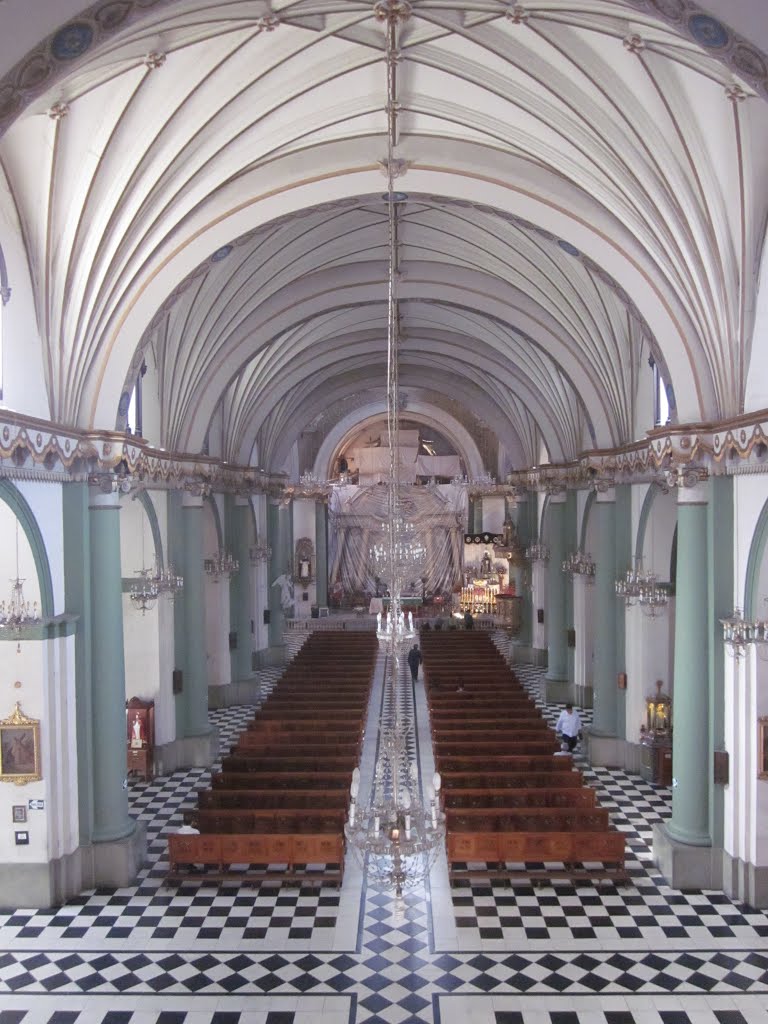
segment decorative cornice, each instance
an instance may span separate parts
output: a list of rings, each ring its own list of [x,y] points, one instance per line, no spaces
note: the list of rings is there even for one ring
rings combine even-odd
[[[85,432],[34,418],[0,410],[0,476],[31,478],[53,482],[92,482],[93,478],[109,480],[109,487],[126,493],[134,487],[181,490],[193,487],[228,493],[281,493],[285,486],[285,474],[268,474],[255,467],[232,465],[207,456],[168,452],[151,446],[145,441],[126,434],[105,431]]]
[[[206,455],[167,452],[131,435],[107,431],[86,432],[0,409],[0,476],[47,481],[52,483],[108,481],[110,489],[126,493],[137,488],[185,490],[198,493],[264,494],[288,502],[294,498],[305,498],[327,502],[332,484],[306,476],[297,482],[289,482],[285,474],[272,474],[255,467],[233,465]],[[511,472],[502,484],[490,477],[467,484],[471,496],[503,496],[513,501],[523,492],[562,494],[565,490],[591,488],[600,491],[617,485],[646,482],[668,488],[671,473],[700,468],[710,475],[768,472],[768,409],[720,422],[669,426],[650,431],[645,439],[616,449],[595,449],[582,453],[576,461]]]

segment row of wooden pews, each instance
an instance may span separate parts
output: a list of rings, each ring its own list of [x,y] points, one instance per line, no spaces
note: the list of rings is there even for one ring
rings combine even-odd
[[[198,793],[198,807],[187,815],[187,828],[197,830],[169,835],[170,881],[187,876],[191,868],[204,868],[206,879],[233,878],[246,880],[307,878],[307,867],[323,866],[311,876],[342,883],[344,859],[344,823],[347,813],[351,775],[359,760],[377,649],[375,634],[366,632],[325,631],[312,634],[285,672],[266,701],[222,761],[221,770],[212,775],[211,788]]]
[[[597,805],[594,791],[584,786],[581,773],[574,768],[571,755],[561,752],[555,735],[500,654],[487,633],[464,631],[440,634],[421,633],[425,686],[430,715],[436,767],[442,777],[442,797],[446,820],[449,873],[451,880],[475,875],[516,879],[591,878],[626,879],[624,836],[611,827],[607,811]]]

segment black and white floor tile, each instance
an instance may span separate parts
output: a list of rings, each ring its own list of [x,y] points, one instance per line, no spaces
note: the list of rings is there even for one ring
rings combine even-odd
[[[560,884],[537,889],[486,882],[449,887],[444,862],[436,864],[429,884],[395,901],[366,887],[363,872],[350,859],[343,888],[306,885],[281,889],[274,883],[251,887],[190,883],[166,888],[165,834],[181,825],[183,810],[194,805],[196,789],[206,787],[208,772],[198,768],[147,784],[132,783],[132,807],[148,826],[149,858],[135,887],[92,892],[51,913],[21,909],[0,915],[0,1024],[345,1024],[768,1024],[768,915],[737,905],[718,893],[671,891],[653,869],[649,848],[652,824],[669,814],[669,794],[625,772],[583,768],[628,841],[632,883],[623,887]],[[418,724],[413,747],[425,779],[434,771],[421,683],[404,698],[414,702]],[[384,664],[378,670],[366,737],[363,778],[372,776]],[[213,713],[225,750],[253,713],[253,708],[235,708]],[[528,670],[523,681],[537,694],[541,672]]]

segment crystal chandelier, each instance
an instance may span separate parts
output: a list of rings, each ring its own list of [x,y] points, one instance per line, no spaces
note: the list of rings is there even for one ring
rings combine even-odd
[[[31,603],[25,599],[23,591],[24,579],[20,578],[19,559],[19,538],[18,534],[19,526],[17,518],[15,527],[16,573],[15,579],[11,579],[11,592],[9,600],[0,602],[0,629],[8,630],[18,637],[26,627],[40,624],[42,620],[38,614],[38,607],[36,602]]]
[[[550,555],[549,548],[545,545],[537,542],[530,545],[525,549],[524,555],[526,559],[533,562],[535,561],[548,562]]]
[[[768,621],[758,620],[745,620],[741,609],[736,607],[729,617],[720,620],[723,630],[724,645],[728,653],[737,660],[744,655],[748,646],[752,644],[756,645],[757,654],[765,661],[768,657]]]
[[[420,798],[418,766],[413,759],[413,723],[406,710],[410,706],[401,654],[404,648],[416,635],[411,614],[406,621],[401,604],[402,589],[415,567],[414,540],[401,506],[400,482],[398,345],[399,341],[398,283],[398,205],[405,197],[393,189],[397,118],[396,68],[399,55],[397,43],[399,21],[408,17],[409,7],[400,0],[381,0],[376,7],[376,16],[386,24],[388,147],[387,159],[388,191],[384,198],[388,205],[387,348],[387,428],[389,447],[389,467],[387,483],[387,519],[383,535],[374,546],[380,549],[377,557],[391,591],[386,627],[378,617],[380,642],[386,651],[385,702],[379,732],[379,748],[369,801],[360,802],[360,770],[354,769],[349,815],[345,828],[347,842],[360,863],[367,869],[368,883],[399,898],[403,892],[424,882],[444,844],[445,820],[439,805],[440,777],[436,773],[428,793],[429,807],[425,807]]]
[[[624,575],[615,581],[615,591],[617,596],[624,601],[626,608],[639,604],[644,614],[651,618],[655,618],[664,612],[667,606],[669,597],[668,588],[664,585],[659,583],[656,575],[642,570],[642,562],[641,558],[636,558],[634,566],[626,571]]]
[[[566,558],[562,563],[561,568],[563,573],[569,576],[572,581],[576,575],[585,577],[587,583],[594,583],[594,580],[596,568],[595,563],[590,554],[586,554],[581,551],[575,551],[568,554]]]
[[[139,579],[132,584],[129,596],[133,606],[137,611],[141,611],[142,615],[154,608],[160,593],[158,582],[151,569],[143,568],[136,571]]]
[[[175,572],[173,564],[169,563],[167,568],[158,568],[155,574],[154,579],[158,589],[159,594],[167,597],[172,601],[183,590],[184,584],[184,578]]]
[[[228,580],[238,573],[239,569],[239,561],[233,557],[230,553],[219,550],[213,557],[204,560],[204,567],[207,574],[216,582],[226,579]]]
[[[272,555],[272,550],[269,545],[262,543],[258,543],[250,547],[249,554],[252,564],[262,563],[268,561]]]

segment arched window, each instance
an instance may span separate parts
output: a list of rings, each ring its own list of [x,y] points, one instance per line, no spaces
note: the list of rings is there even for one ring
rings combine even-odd
[[[142,360],[141,366],[137,375],[136,381],[132,392],[127,414],[127,431],[133,435],[142,436],[143,417],[142,400],[142,379],[146,373],[147,369],[146,362]]]
[[[669,422],[670,414],[670,406],[668,394],[665,382],[662,374],[654,358],[651,356],[648,361],[653,375],[654,423],[655,426],[661,426],[665,425]]]

